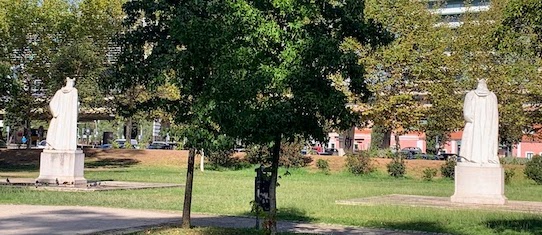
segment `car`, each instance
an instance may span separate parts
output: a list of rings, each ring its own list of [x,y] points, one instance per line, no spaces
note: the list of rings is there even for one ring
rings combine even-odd
[[[47,145],[47,144],[46,140],[43,140],[41,141],[37,144],[37,148],[40,149],[45,149]]]
[[[318,152],[318,155],[334,155],[338,153],[338,150],[336,149],[331,148],[329,149],[325,149],[324,151],[320,152]]]
[[[125,148],[126,139],[118,139],[114,141],[117,143],[117,144],[119,148]],[[131,144],[133,149],[137,149],[139,148],[137,140],[133,139],[132,138],[130,142]]]
[[[418,147],[406,147],[402,149],[401,148],[400,154],[401,154],[407,159],[417,159],[418,157],[423,158],[423,156],[421,156],[422,152],[420,148]]]
[[[103,149],[111,149],[112,148],[112,144],[101,144],[103,145],[99,145],[98,148]]]
[[[170,149],[170,145],[168,143],[160,141],[155,141],[153,142],[147,146],[147,149]]]
[[[459,155],[454,153],[442,153],[438,155],[437,155],[440,161],[441,160],[448,160],[450,158],[454,158],[458,160],[459,162],[460,160]]]

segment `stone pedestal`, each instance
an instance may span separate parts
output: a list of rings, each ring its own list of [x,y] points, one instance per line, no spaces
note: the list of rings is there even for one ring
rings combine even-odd
[[[477,204],[491,204],[502,205],[506,203],[507,199],[504,195],[504,169],[498,164],[483,164],[463,163],[459,163],[455,168],[455,193],[451,198],[451,202]]]
[[[59,185],[78,186],[86,185],[87,181],[84,177],[84,154],[81,150],[71,151],[44,150],[41,154],[40,159],[40,174],[37,180],[40,183],[56,184],[58,179]]]

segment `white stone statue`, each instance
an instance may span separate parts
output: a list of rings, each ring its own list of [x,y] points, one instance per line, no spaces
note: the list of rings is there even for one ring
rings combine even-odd
[[[69,151],[75,151],[77,147],[77,134],[78,104],[78,92],[74,85],[75,79],[71,79],[67,76],[66,81],[66,85],[56,92],[49,104],[51,113],[53,117],[48,128],[46,141],[47,145],[46,149],[52,150]]]
[[[498,108],[496,95],[492,92],[488,90],[485,79],[481,79],[478,83],[477,89],[471,91],[466,94],[464,102],[464,118],[466,122],[462,137],[460,155],[464,162],[483,164],[499,164],[498,153]]]

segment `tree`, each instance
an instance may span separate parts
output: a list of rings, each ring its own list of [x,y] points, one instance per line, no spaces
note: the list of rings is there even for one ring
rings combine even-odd
[[[443,127],[454,127],[446,117],[457,117],[456,109],[449,109],[450,105],[442,106],[444,104],[453,104],[453,102],[445,102],[456,96],[445,96],[458,91],[454,87],[454,83],[449,81],[450,74],[446,67],[447,58],[446,51],[449,44],[448,39],[449,28],[443,27],[436,27],[439,22],[438,16],[428,11],[425,2],[404,0],[394,1],[384,1],[368,0],[366,7],[367,16],[380,23],[395,36],[395,40],[387,46],[372,50],[357,45],[357,49],[366,57],[360,62],[367,66],[368,75],[368,88],[373,92],[373,96],[369,98],[364,118],[375,125],[384,134],[383,143],[379,145],[383,148],[389,148],[391,132],[395,133],[397,144],[399,135],[414,130],[433,130],[444,135],[452,130],[445,128],[440,128],[433,124],[442,123]],[[439,89],[445,82],[449,90]],[[437,112],[437,110],[448,110],[449,113]]]
[[[73,23],[68,2],[60,0],[47,1],[43,2],[35,0],[15,1],[0,1],[0,8],[5,9],[2,13],[3,22],[0,40],[2,47],[1,61],[10,65],[10,90],[6,93],[10,95],[4,99],[8,121],[12,124],[17,121],[19,125],[25,125],[29,131],[31,125],[31,121],[36,118],[36,111],[44,107],[44,95],[45,85],[49,77],[48,70],[52,56],[68,38],[65,30],[70,28]],[[25,135],[30,139],[29,132]]]
[[[453,62],[448,66],[454,70],[455,75],[462,84],[465,90],[474,89],[477,79],[487,79],[489,88],[497,95],[499,104],[499,130],[500,144],[510,150],[512,145],[520,142],[526,130],[532,129],[534,121],[529,115],[530,109],[525,109],[525,105],[535,102],[530,94],[540,94],[539,89],[534,88],[542,86],[538,71],[540,62],[536,60],[533,50],[510,50],[508,46],[523,43],[523,40],[502,35],[502,40],[497,40],[504,21],[503,14],[509,1],[491,1],[491,7],[488,11],[480,12],[468,12],[462,17],[463,25],[457,28],[454,35],[455,41],[451,46],[451,56]]]
[[[540,68],[542,65],[542,19],[539,14],[542,9],[542,4],[540,1],[526,0],[511,0],[506,2],[502,14],[502,22],[494,33],[494,35],[497,39],[494,48],[510,58],[510,63],[516,63],[517,60],[522,61],[514,67],[522,69],[516,69],[514,74],[510,73],[510,75],[515,76],[522,75],[517,73],[527,68],[531,69],[530,73],[521,77],[522,81],[519,85],[521,86],[521,93],[524,99],[522,106],[515,109],[523,109],[523,113],[528,120],[523,132],[528,133],[535,133],[540,131],[539,127],[542,122],[542,105],[539,100],[542,100],[541,78]],[[510,112],[515,112],[515,110],[510,110]],[[519,107],[519,104],[514,105]],[[507,142],[514,142],[509,140]]]
[[[2,78],[10,86],[6,88],[6,96],[0,102],[6,108],[7,118],[10,123],[18,125],[26,124],[26,128],[30,129],[32,120],[46,118],[48,98],[63,85],[66,76],[76,77],[82,108],[101,107],[107,104],[104,99],[103,92],[99,88],[97,79],[108,65],[107,57],[111,51],[110,45],[111,39],[119,29],[122,17],[121,0],[110,1],[100,0],[86,0],[74,3],[67,0],[57,0],[49,1],[27,0],[23,1],[3,0],[0,4],[2,11],[0,11],[0,40],[2,47],[0,54],[0,59],[9,69],[8,76]],[[102,7],[87,7],[97,5]]]
[[[219,0],[215,1],[157,1],[129,1],[125,8],[128,16],[126,24],[135,29],[126,33],[126,42],[123,46],[123,53],[130,56],[123,57],[119,72],[131,82],[152,89],[170,79],[179,90],[180,99],[174,103],[159,99],[153,99],[136,107],[159,106],[172,113],[178,123],[184,123],[204,132],[211,130],[249,143],[262,144],[272,144],[272,173],[270,190],[271,206],[268,223],[272,231],[276,231],[276,186],[280,144],[283,139],[292,140],[298,136],[322,140],[327,136],[322,127],[328,125],[337,129],[347,129],[358,119],[356,114],[346,106],[348,98],[338,87],[347,88],[355,95],[362,96],[368,93],[363,80],[364,68],[357,63],[358,57],[353,51],[340,48],[346,38],[350,37],[363,44],[378,45],[383,42],[381,28],[365,20],[363,13],[363,4],[356,1],[337,2],[320,0],[315,3],[307,1],[284,1],[264,2]],[[185,195],[189,194],[190,188],[193,146],[190,154]],[[183,222],[184,227],[190,223],[184,221],[190,210],[190,197],[186,195]],[[144,52],[145,47],[150,48],[147,56]]]

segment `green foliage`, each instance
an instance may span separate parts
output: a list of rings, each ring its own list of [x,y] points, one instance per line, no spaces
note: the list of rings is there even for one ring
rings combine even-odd
[[[448,158],[445,163],[441,167],[441,175],[446,178],[454,179],[455,175],[455,167],[457,164],[457,159],[455,158]]]
[[[378,150],[384,147],[384,138],[385,140],[387,129],[380,125],[373,125],[371,129],[371,137],[370,150]]]
[[[304,167],[309,165],[312,161],[312,156],[300,154],[303,147],[303,142],[298,139],[295,141],[290,143],[286,142],[282,142],[281,147],[280,153],[279,166],[292,167]],[[256,164],[263,164],[267,165],[271,164],[271,147],[260,145],[252,145],[247,147],[246,158],[249,163]]]
[[[398,156],[393,157],[393,158],[391,162],[387,164],[387,170],[389,175],[397,178],[402,177],[405,175],[406,171],[406,166],[402,156],[396,155]]]
[[[372,160],[368,151],[361,151],[354,153],[350,153],[346,155],[346,164],[345,166],[347,167],[348,171],[356,175],[363,175],[368,174],[374,171],[376,169],[373,165]]]
[[[116,141],[112,141],[111,146],[113,149],[117,149],[120,148],[119,143]]]
[[[207,151],[207,155],[206,156],[211,165],[210,168],[213,169],[220,169],[224,168],[228,169],[232,169],[236,170],[252,166],[238,157],[233,156],[234,152],[233,147],[235,143],[233,139],[223,135],[220,135],[214,139],[211,143],[210,147]]]
[[[515,174],[515,170],[513,169],[506,169],[504,173],[506,174],[504,176],[505,184],[510,184]]]
[[[524,171],[525,176],[530,179],[534,180],[537,184],[542,185],[542,157],[539,155],[535,155],[526,165]]]
[[[426,168],[423,170],[423,174],[422,178],[426,181],[432,181],[435,176],[437,175],[437,169],[433,168]]]
[[[499,160],[501,164],[514,165],[525,165],[528,161],[529,163],[529,159],[525,158],[511,157],[503,157],[499,159]]]
[[[392,153],[391,149],[387,148],[388,149],[370,149],[368,150],[370,157],[387,158],[392,158],[394,155],[394,153]]]
[[[317,168],[326,174],[329,174],[330,169],[329,166],[329,161],[327,160],[322,159],[318,159],[316,163]]]

